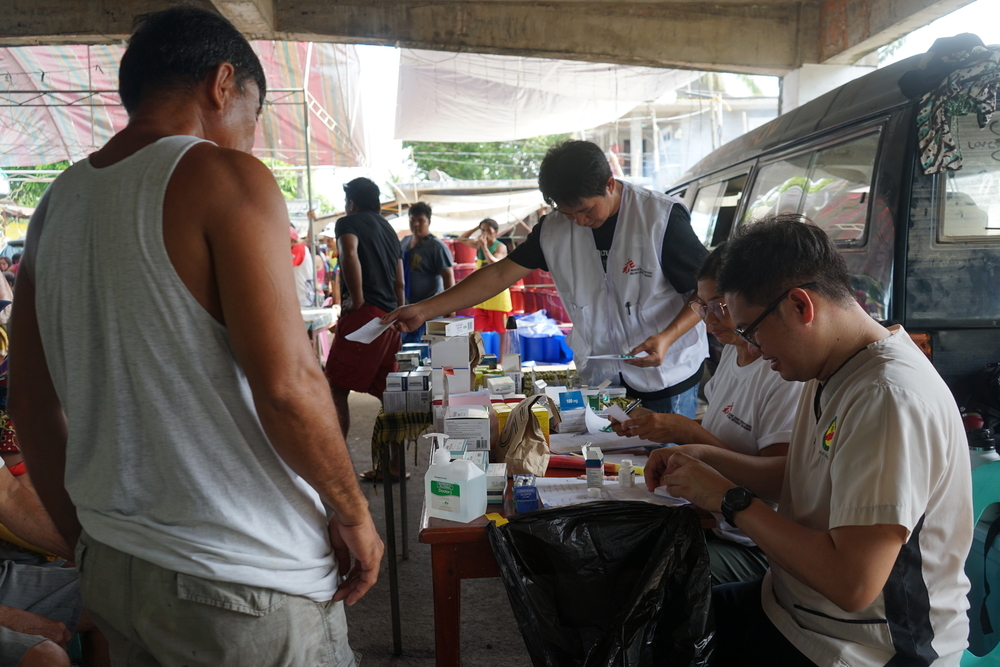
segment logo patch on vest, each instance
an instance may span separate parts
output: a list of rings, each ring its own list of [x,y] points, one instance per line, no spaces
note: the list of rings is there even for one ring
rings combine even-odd
[[[630,257],[623,268],[622,273],[633,275],[640,275],[644,277],[651,278],[652,276],[652,272],[643,269],[637,266]]]

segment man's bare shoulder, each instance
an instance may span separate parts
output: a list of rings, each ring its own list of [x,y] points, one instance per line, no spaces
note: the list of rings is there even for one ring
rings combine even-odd
[[[228,193],[238,195],[242,198],[263,196],[273,194],[271,188],[277,191],[275,179],[269,170],[260,160],[242,151],[220,147],[207,142],[202,142],[192,147],[179,162],[174,173],[176,179],[193,192],[200,190],[210,190],[217,197]]]
[[[228,224],[252,224],[256,221],[281,220],[288,214],[285,203],[274,177],[268,168],[256,158],[241,151],[224,148],[205,142],[193,146],[179,162],[171,178],[167,193],[167,210],[178,205],[190,215],[201,218],[207,225],[217,229]]]

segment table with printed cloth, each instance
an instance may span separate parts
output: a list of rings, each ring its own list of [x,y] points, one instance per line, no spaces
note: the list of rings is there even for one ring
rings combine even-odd
[[[375,481],[382,477],[386,529],[393,638],[393,656],[402,654],[399,602],[399,593],[396,560],[395,523],[391,468],[391,447],[398,447],[401,534],[403,559],[408,559],[409,553],[408,542],[405,450],[407,443],[413,441],[414,465],[417,457],[417,442],[420,435],[430,427],[433,421],[432,412],[387,414],[380,410],[375,420],[372,437],[371,449]]]

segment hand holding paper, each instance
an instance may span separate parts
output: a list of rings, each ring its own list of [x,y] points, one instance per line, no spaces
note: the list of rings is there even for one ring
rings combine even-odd
[[[345,336],[346,340],[367,344],[371,343],[392,326],[393,322],[382,324],[380,318],[374,318],[363,326],[355,331]]]

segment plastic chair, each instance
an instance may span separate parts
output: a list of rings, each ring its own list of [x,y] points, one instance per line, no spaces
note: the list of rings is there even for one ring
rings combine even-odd
[[[978,467],[972,474],[973,490],[973,504],[974,516],[978,522],[984,512],[991,504],[1000,502],[1000,461]],[[1000,667],[1000,643],[984,656],[976,656],[966,649],[961,660],[961,667]],[[982,558],[982,554],[969,554],[974,558]],[[994,591],[993,595],[1000,594],[1000,591]]]

